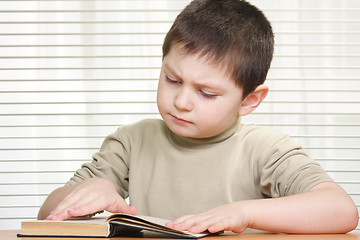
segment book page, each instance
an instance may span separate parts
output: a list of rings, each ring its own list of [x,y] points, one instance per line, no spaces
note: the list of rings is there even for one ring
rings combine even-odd
[[[155,217],[138,215],[136,216],[124,214],[116,214],[111,216],[110,216],[107,221],[136,227],[141,228],[148,230],[152,230],[162,232],[174,233],[172,234],[187,236],[185,235],[192,236],[200,237],[204,236],[209,235],[208,231],[207,233],[193,234],[187,231],[183,231],[167,227],[164,225],[168,222],[170,222],[170,220],[163,219]]]

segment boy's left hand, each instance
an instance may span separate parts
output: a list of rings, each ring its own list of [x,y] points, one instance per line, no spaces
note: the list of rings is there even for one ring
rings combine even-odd
[[[190,215],[181,217],[173,222],[167,223],[167,226],[182,230],[187,230],[193,233],[199,233],[207,230],[212,233],[223,231],[230,231],[240,233],[249,228],[275,232],[311,234],[328,233],[345,233],[355,229],[358,224],[358,211],[353,201],[347,193],[339,186],[333,182],[324,182],[316,185],[306,192],[289,196],[274,198],[247,200],[235,202],[223,205],[197,215]]]
[[[249,223],[248,217],[247,217],[243,210],[242,212],[243,207],[241,202],[234,202],[228,204],[217,207],[203,213],[196,215],[188,215],[181,217],[176,220],[172,222],[167,223],[166,226],[177,229],[182,230],[186,230],[192,233],[199,233],[203,232],[207,230],[212,233],[223,231],[231,231],[237,233],[241,233],[248,227]]]

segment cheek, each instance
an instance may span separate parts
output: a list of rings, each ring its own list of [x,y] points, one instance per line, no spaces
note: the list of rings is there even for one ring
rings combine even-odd
[[[169,101],[170,100],[168,94],[169,96],[169,91],[164,87],[163,83],[159,83],[157,91],[157,104],[159,109],[165,106],[166,106]]]
[[[220,125],[222,122],[226,122],[229,119],[233,119],[238,117],[238,106],[236,105],[232,105],[232,102],[222,101],[220,101],[213,104],[211,106],[203,107],[202,110],[202,116],[206,116],[210,119],[213,119],[213,122],[218,122]]]

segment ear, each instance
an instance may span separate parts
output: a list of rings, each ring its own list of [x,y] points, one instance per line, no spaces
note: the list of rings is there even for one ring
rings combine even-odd
[[[241,107],[239,111],[239,116],[245,116],[249,114],[257,108],[267,95],[269,90],[268,86],[264,85],[259,85],[256,89],[247,96],[243,101]]]

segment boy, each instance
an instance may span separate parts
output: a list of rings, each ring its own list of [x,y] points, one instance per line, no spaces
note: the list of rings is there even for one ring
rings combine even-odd
[[[204,231],[216,232],[226,230],[240,233],[248,227],[268,231],[294,233],[344,233],[352,230],[357,226],[358,212],[352,200],[339,186],[335,184],[318,164],[307,156],[300,146],[286,136],[267,128],[240,124],[240,117],[251,113],[267,95],[269,89],[263,84],[271,62],[273,51],[273,34],[270,24],[260,10],[244,1],[234,0],[194,0],[180,13],[166,37],[163,46],[163,60],[158,86],[157,105],[163,120],[144,120],[137,123],[120,127],[116,132],[106,138],[99,152],[94,155],[92,163],[85,163],[67,184],[51,193],[39,211],[39,219],[59,220],[96,213],[103,210],[122,213],[148,215],[175,220],[166,224],[171,227],[196,233]],[[131,207],[123,200],[129,196]]]

